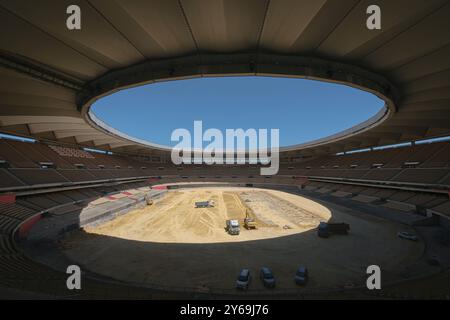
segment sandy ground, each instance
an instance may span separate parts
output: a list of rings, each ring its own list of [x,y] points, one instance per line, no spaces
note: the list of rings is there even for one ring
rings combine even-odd
[[[258,280],[259,269],[263,266],[269,266],[277,278],[277,290],[297,290],[293,278],[296,268],[301,265],[308,266],[311,277],[307,289],[334,288],[363,285],[367,276],[365,270],[368,265],[377,264],[382,268],[384,280],[401,280],[404,267],[414,263],[423,253],[424,248],[421,242],[415,243],[402,240],[396,236],[397,231],[409,229],[395,223],[371,216],[356,213],[333,205],[325,206],[300,196],[279,191],[253,188],[194,188],[167,192],[166,196],[151,206],[131,212],[97,227],[76,233],[63,242],[63,251],[72,260],[94,272],[118,279],[146,286],[160,286],[190,288],[206,288],[222,290],[233,290],[236,277],[241,268],[250,268],[254,278],[250,290],[265,290]],[[318,238],[315,229],[320,221],[326,221],[330,219],[351,224],[351,233],[347,236],[333,236],[328,239]],[[258,230],[247,230],[241,227],[241,234],[237,236],[228,235],[224,229],[226,219],[244,219],[246,210],[257,220]],[[213,199],[216,205],[212,208],[194,208],[194,202]]]
[[[249,192],[245,189],[209,188],[211,189],[188,189],[180,191],[170,191],[164,199],[143,209],[136,210],[98,227],[84,229],[89,233],[110,236],[133,240],[155,242],[174,243],[206,243],[244,241],[277,237],[305,231],[316,228],[320,221],[328,221],[331,215],[327,208],[307,199],[277,191],[255,191]],[[241,226],[241,234],[237,236],[230,236],[224,231],[226,219],[238,219],[242,226],[245,217],[247,208],[251,217],[255,218],[258,225],[257,230],[247,230]],[[196,201],[214,200],[215,206],[210,208],[195,208]],[[286,209],[287,205],[291,209],[290,216]]]

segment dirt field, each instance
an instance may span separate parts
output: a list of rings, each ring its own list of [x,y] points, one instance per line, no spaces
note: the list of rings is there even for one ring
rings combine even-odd
[[[281,199],[289,198],[289,194],[275,191],[258,191],[246,192],[235,189],[211,188],[209,189],[188,189],[181,191],[170,191],[164,199],[144,209],[136,210],[98,227],[84,229],[89,233],[117,237],[132,240],[169,243],[209,243],[243,241],[277,237],[305,231],[316,227],[321,220],[328,220],[331,215],[328,209],[304,198],[290,196],[292,203]],[[258,226],[257,230],[247,230],[243,227],[239,236],[230,236],[224,230],[226,219],[238,219],[242,226],[248,207],[250,216],[256,219]],[[216,206],[208,208],[195,208],[195,201],[213,200]],[[283,201],[290,204],[293,208],[294,215],[290,216],[283,210],[276,209]],[[299,206],[295,211],[295,202]],[[282,228],[289,225],[289,229]]]
[[[356,286],[365,284],[367,265],[378,264],[384,272],[384,280],[401,280],[401,270],[413,263],[420,257],[424,249],[421,242],[415,243],[402,240],[396,236],[397,231],[409,229],[395,223],[371,216],[355,213],[333,205],[325,206],[300,196],[279,191],[253,188],[193,188],[169,191],[165,197],[144,209],[134,211],[94,228],[87,228],[64,241],[62,248],[67,256],[89,270],[117,279],[141,285],[192,288],[208,288],[212,290],[233,290],[236,277],[241,268],[250,268],[254,279],[250,290],[264,290],[258,278],[258,271],[263,266],[269,266],[273,271],[277,280],[277,290],[296,290],[293,278],[296,268],[302,264],[309,267],[311,278],[307,288],[302,290]],[[315,229],[320,221],[330,220],[345,221],[351,225],[351,233],[347,236],[333,236],[328,239],[318,238]],[[258,230],[247,230],[241,227],[241,234],[237,236],[228,235],[224,230],[226,218],[244,220],[246,211],[257,221]],[[216,205],[211,208],[194,208],[195,201],[213,200]]]

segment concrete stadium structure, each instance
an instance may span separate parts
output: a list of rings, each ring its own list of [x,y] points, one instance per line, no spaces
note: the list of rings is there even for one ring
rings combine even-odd
[[[274,188],[294,187],[301,190],[357,200],[405,212],[415,212],[448,228],[450,213],[450,143],[414,144],[419,140],[450,136],[450,0],[413,1],[297,0],[204,1],[200,0],[138,1],[40,1],[38,5],[32,2],[0,0],[0,26],[3,31],[0,40],[0,132],[37,140],[31,143],[0,139],[0,263],[2,292],[10,296],[76,297],[80,295],[65,291],[65,274],[54,271],[31,259],[15,245],[45,213],[61,214],[77,212],[90,201],[119,193],[131,193],[154,184],[197,182],[230,183],[234,185],[265,185]],[[96,100],[120,90],[139,85],[197,77],[211,77],[228,75],[294,77],[340,83],[373,93],[385,101],[385,106],[377,115],[361,124],[332,136],[302,144],[280,148],[281,165],[279,174],[272,177],[259,176],[258,166],[176,166],[170,163],[170,148],[128,136],[106,125],[88,110]],[[190,293],[139,289],[101,279],[88,279],[81,297],[180,297]],[[82,30],[67,30],[66,25],[66,7],[77,4],[82,12]],[[367,7],[376,3],[382,10],[382,30],[366,29]],[[340,155],[336,153],[408,142],[412,145],[405,147]],[[88,152],[82,148],[110,151],[115,155]]]
[[[377,1],[383,12],[382,30],[368,30],[365,26],[367,1],[345,1],[246,1],[244,5],[238,1],[154,1],[139,3],[92,1],[88,2],[44,1],[37,6],[30,2],[1,1],[2,30],[14,31],[4,33],[1,40],[1,76],[4,97],[1,118],[2,131],[121,152],[160,154],[167,150],[140,144],[94,125],[89,118],[88,107],[97,98],[123,88],[139,84],[193,77],[229,75],[258,75],[295,76],[349,84],[373,92],[386,100],[389,112],[379,119],[375,127],[338,142],[289,148],[294,155],[304,149],[303,153],[337,152],[448,134],[448,58],[449,1],[405,2]],[[78,4],[83,11],[83,27],[77,32],[65,29],[66,9],[69,4]]]

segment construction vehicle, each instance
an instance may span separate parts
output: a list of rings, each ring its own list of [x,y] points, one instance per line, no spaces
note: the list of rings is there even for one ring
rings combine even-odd
[[[148,192],[145,196],[145,201],[147,205],[151,205],[153,204],[153,200],[151,194],[149,193]]]
[[[226,231],[231,235],[239,235],[240,231],[240,227],[239,222],[238,220],[226,220]]]
[[[320,237],[327,238],[332,234],[342,234],[347,235],[350,228],[349,224],[345,223],[334,223],[320,222],[320,223],[317,230],[318,230],[318,236]]]
[[[244,220],[244,227],[249,230],[252,229],[256,229],[257,225],[256,226],[256,221],[252,218],[250,218],[249,213],[247,208],[246,212],[246,216]]]
[[[247,229],[254,229],[258,228],[256,226],[256,221],[255,223],[254,219],[250,218],[245,218],[244,221],[244,227]]]
[[[214,207],[214,201],[210,200],[206,201],[201,201],[195,202],[195,208],[203,208]]]

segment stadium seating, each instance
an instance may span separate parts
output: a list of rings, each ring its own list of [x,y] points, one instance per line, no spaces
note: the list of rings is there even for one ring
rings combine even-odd
[[[70,182],[60,174],[54,169],[42,169],[20,168],[8,169],[15,176],[26,184],[29,185],[34,185],[55,183],[59,183]]]
[[[54,145],[49,145],[50,148],[54,151],[60,156],[70,157],[79,158],[83,158],[94,159],[95,157],[88,152],[83,150],[58,146]]]
[[[414,186],[450,188],[450,142],[442,142],[338,155],[330,155],[306,158],[300,161],[292,162],[284,161],[281,165],[278,175],[265,177],[259,175],[259,165],[215,165],[209,166],[187,165],[177,166],[167,163],[153,163],[127,156],[91,152],[71,147],[0,139],[0,160],[5,160],[9,164],[0,168],[0,188],[4,191],[17,188],[84,183],[92,183],[114,179],[146,178],[152,176],[163,176],[163,182],[209,182],[258,183],[288,185],[301,184],[292,177],[301,176],[319,179],[338,179],[335,181],[309,182],[304,186],[308,190],[317,190],[323,194],[336,193],[341,196],[349,194],[358,196],[362,199],[383,199],[431,208],[437,207],[446,209],[442,201],[445,197],[404,190],[389,189],[364,185],[338,184],[339,179],[344,179],[349,183],[361,183],[390,182]],[[97,189],[89,188],[68,191],[52,195],[26,196],[19,199],[17,204],[33,210],[41,210],[64,203],[98,197],[115,189],[105,186]],[[14,225],[15,217],[7,212],[1,225],[7,229]],[[53,164],[44,169],[42,163]]]
[[[259,167],[248,165],[228,165],[200,166],[190,165],[176,166],[169,164],[151,163],[129,157],[90,152],[79,149],[61,146],[25,142],[0,139],[1,147],[0,158],[8,162],[10,167],[4,167],[0,169],[0,188],[53,183],[81,182],[156,175],[177,175],[189,177],[218,176],[246,177],[259,175]],[[450,168],[449,164],[450,152],[449,141],[436,143],[347,154],[322,156],[313,158],[307,158],[300,162],[292,163],[286,162],[280,167],[279,175],[303,175],[313,177],[323,177],[378,181],[395,181],[408,183],[441,184],[448,185],[450,178]],[[42,163],[53,164],[46,168],[42,168]],[[410,167],[404,165],[412,162],[414,166]]]
[[[446,167],[450,166],[450,145],[448,142],[444,147],[440,148],[437,152],[426,160],[424,162],[422,166],[423,167]]]
[[[4,188],[20,186],[26,185],[15,177],[15,176],[5,169],[0,169],[0,188]]]
[[[80,182],[87,181],[96,180],[96,177],[91,173],[87,170],[77,169],[60,169],[62,170],[57,170],[59,174],[60,174],[68,180],[74,182]]]
[[[369,170],[365,175],[358,177],[368,180],[374,180],[383,181],[389,180],[393,177],[399,173],[400,173],[401,169],[393,169],[385,168],[387,169],[379,168],[375,168],[371,170]]]
[[[416,169],[406,169],[396,176],[395,177],[396,181],[406,182],[423,183],[427,183],[431,184],[433,183],[437,184],[444,177],[450,172],[450,168],[444,169],[433,169],[420,168]]]
[[[75,201],[88,201],[101,196],[103,191],[108,190],[114,192],[143,186],[147,183],[130,183],[98,190],[91,188],[48,193],[44,195],[33,195],[17,198],[16,203],[0,203],[0,285],[4,288],[20,288],[26,291],[37,291],[45,296],[71,297],[71,293],[67,289],[65,285],[66,273],[55,271],[46,266],[32,260],[16,248],[14,237],[14,233],[20,224],[37,213],[46,211],[56,215],[69,213],[75,210],[80,210],[81,206],[71,203]],[[130,293],[128,287],[112,283],[102,283],[86,278],[83,282],[83,291],[75,293],[74,298],[123,297],[149,297],[150,293],[145,290],[137,289]],[[66,206],[53,209],[49,208],[62,205]]]
[[[38,167],[38,165],[32,161],[28,159],[29,158],[25,155],[24,155],[19,152],[14,148],[4,139],[0,139],[0,160],[4,160],[8,162],[9,166],[14,167],[20,167],[31,168]]]

